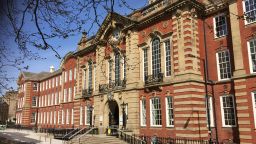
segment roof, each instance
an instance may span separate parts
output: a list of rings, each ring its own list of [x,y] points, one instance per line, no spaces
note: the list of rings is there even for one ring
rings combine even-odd
[[[22,73],[24,77],[24,80],[39,81],[46,79],[59,74],[63,71],[59,69],[59,70],[52,72],[53,73],[47,72],[34,73],[32,72],[24,72],[26,71],[22,72]]]

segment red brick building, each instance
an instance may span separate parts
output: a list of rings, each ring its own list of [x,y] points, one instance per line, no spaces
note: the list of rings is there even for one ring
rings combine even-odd
[[[231,140],[237,143],[256,143],[256,76],[256,42],[255,33],[256,11],[255,0],[220,1],[194,0],[150,0],[148,5],[126,16],[122,16],[116,13],[109,13],[106,17],[95,36],[87,38],[85,32],[78,45],[77,51],[66,55],[61,64],[61,69],[51,73],[41,73],[37,74],[25,72],[21,73],[18,83],[20,87],[19,101],[17,114],[17,124],[30,125],[34,122],[43,128],[79,128],[94,125],[102,130],[111,126],[132,130],[135,134],[148,136],[165,137],[212,140],[224,143]],[[39,98],[39,107],[34,108],[31,104]],[[35,82],[39,87],[34,91]],[[35,121],[34,115],[38,115]]]

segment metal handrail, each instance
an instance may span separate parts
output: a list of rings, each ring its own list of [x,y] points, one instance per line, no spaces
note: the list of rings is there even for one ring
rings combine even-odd
[[[84,136],[91,132],[93,130],[97,128],[95,127],[93,127],[90,129],[85,133],[79,136],[77,139],[79,139]]]
[[[80,140],[80,138],[86,135],[92,131],[93,130],[97,128],[95,127],[93,127],[87,131],[83,134],[76,138],[71,140],[70,142],[77,140],[81,141]]]
[[[68,136],[69,141],[71,139],[82,131],[86,129],[88,127],[85,127],[81,129],[80,130],[69,137]]]
[[[77,130],[79,128],[77,128],[73,130],[62,137],[62,139],[63,139],[70,134]]]

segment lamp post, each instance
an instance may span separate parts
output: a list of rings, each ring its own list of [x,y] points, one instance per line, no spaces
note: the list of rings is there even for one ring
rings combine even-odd
[[[208,81],[208,72],[207,65],[205,61],[206,60],[199,57],[195,56],[191,54],[190,54],[187,56],[194,58],[196,58],[202,61],[203,62],[204,70],[204,79],[205,93],[206,93],[205,96],[206,103],[207,119],[208,129],[209,137],[209,141],[211,144],[212,140],[211,129],[211,125],[210,125],[211,123],[210,118],[209,103],[208,89],[207,85]]]
[[[123,102],[121,105],[123,116],[123,129],[126,129],[126,114],[125,109],[128,104]]]

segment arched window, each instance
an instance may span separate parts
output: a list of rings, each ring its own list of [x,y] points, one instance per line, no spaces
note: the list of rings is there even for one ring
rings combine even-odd
[[[159,38],[155,38],[154,40],[153,38],[152,45],[152,71],[153,77],[157,77],[160,72],[161,74],[161,55],[160,46],[160,42]]]
[[[115,53],[115,83],[119,85],[120,79],[120,54],[119,53]]]
[[[88,85],[88,89],[92,89],[92,62],[89,62],[89,79],[88,83],[89,81]]]

